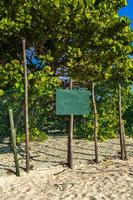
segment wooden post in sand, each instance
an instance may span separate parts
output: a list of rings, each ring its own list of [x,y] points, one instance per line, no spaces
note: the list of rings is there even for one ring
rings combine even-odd
[[[126,145],[125,138],[125,131],[124,122],[123,124],[123,140],[124,148],[124,152],[125,160],[129,159],[127,157]]]
[[[119,112],[119,133],[120,141],[121,155],[121,159],[126,160],[127,158],[126,146],[125,141],[125,134],[124,123],[122,117],[122,87],[121,83],[119,83],[118,88],[118,97],[119,101],[118,104],[119,110],[118,108]]]
[[[9,118],[10,122],[11,134],[12,144],[14,156],[15,165],[16,169],[16,175],[19,176],[20,176],[20,172],[18,158],[17,150],[16,141],[16,130],[14,124],[13,113],[12,109],[9,109]]]
[[[24,108],[25,120],[25,126],[26,142],[26,171],[28,174],[29,170],[29,162],[30,158],[29,145],[29,124],[28,109],[28,83],[27,72],[28,74],[27,69],[26,53],[26,41],[23,37],[22,39],[23,53],[23,57],[24,73],[24,77],[25,93],[25,104]]]
[[[122,106],[121,91],[121,85],[119,82],[118,89],[118,98],[119,100],[118,104],[119,114],[119,131],[120,143],[121,155],[121,159],[125,160],[124,159],[124,138],[123,131],[122,116]]]
[[[95,83],[92,83],[92,101],[93,105],[94,119],[94,138],[95,152],[95,162],[98,163],[99,163],[98,152],[98,144],[97,137],[98,131],[98,127],[97,112],[96,104],[95,95]]]
[[[73,169],[73,118],[74,120],[73,115],[71,115],[70,118],[70,124],[68,134],[68,167],[71,169]],[[71,78],[70,81],[70,89],[72,89],[73,83]]]

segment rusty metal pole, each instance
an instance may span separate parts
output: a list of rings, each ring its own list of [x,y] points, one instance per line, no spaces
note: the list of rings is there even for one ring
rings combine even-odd
[[[26,142],[26,171],[28,174],[29,170],[29,162],[30,158],[29,145],[29,124],[28,109],[28,83],[27,72],[27,68],[26,53],[26,41],[23,37],[22,40],[23,53],[23,57],[24,73],[24,78],[25,94],[25,103],[24,107],[25,121],[25,126]]]
[[[74,118],[72,114],[70,117],[70,123],[68,135],[68,167],[71,169],[73,169],[74,165],[73,167],[73,122]],[[73,82],[71,78],[70,80],[70,88],[71,90],[73,86]]]

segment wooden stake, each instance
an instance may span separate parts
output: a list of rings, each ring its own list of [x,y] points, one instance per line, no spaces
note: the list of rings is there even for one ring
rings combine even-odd
[[[124,122],[123,125],[123,139],[124,151],[125,160],[129,159],[127,157],[126,145],[125,136],[125,131]]]
[[[95,95],[95,83],[92,83],[92,101],[93,105],[94,119],[94,137],[95,151],[95,162],[98,163],[99,163],[98,154],[98,144],[97,139],[98,127],[97,112],[96,104]]]
[[[70,123],[68,135],[68,164],[69,168],[73,169],[73,122],[74,118],[72,114],[70,117]],[[72,89],[72,85],[73,85],[72,79],[70,79],[70,89]]]
[[[30,158],[29,145],[29,127],[28,112],[28,83],[27,72],[27,68],[26,53],[26,41],[23,37],[22,41],[23,51],[23,57],[24,73],[24,77],[25,93],[25,104],[24,108],[25,112],[25,126],[26,142],[26,171],[28,174],[29,170],[29,162]]]
[[[11,130],[11,134],[12,144],[14,156],[15,165],[16,171],[16,175],[19,176],[20,176],[20,172],[18,158],[17,150],[16,143],[16,130],[14,124],[13,113],[12,109],[9,109],[9,117]]]
[[[121,94],[121,84],[119,84],[118,89],[118,97],[119,101],[118,105],[119,109],[119,129],[120,143],[121,155],[121,159],[125,160],[124,159],[124,147],[123,132],[122,117],[122,109]]]

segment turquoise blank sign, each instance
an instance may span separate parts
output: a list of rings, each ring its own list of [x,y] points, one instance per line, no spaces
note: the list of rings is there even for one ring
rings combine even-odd
[[[57,89],[56,92],[56,114],[59,115],[78,115],[89,114],[90,110],[90,92],[86,90],[77,90],[61,89]]]

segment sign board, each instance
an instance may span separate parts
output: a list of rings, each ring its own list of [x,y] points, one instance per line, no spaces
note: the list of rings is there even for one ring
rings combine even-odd
[[[89,114],[90,110],[90,92],[86,90],[79,90],[61,89],[57,89],[56,92],[56,114],[59,115],[78,115]]]

